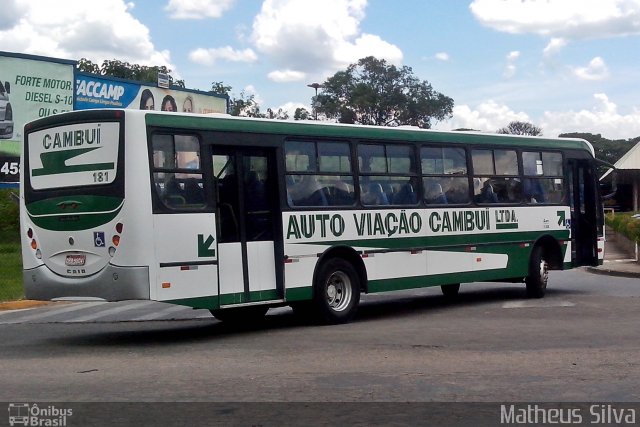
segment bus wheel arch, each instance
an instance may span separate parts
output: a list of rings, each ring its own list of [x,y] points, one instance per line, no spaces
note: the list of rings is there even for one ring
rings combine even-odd
[[[351,263],[358,273],[360,281],[360,290],[366,294],[368,291],[368,279],[365,265],[359,253],[355,250],[347,246],[334,246],[323,253],[319,259],[315,269],[313,278],[315,283],[317,274],[322,263],[331,258],[341,258]]]
[[[559,242],[551,236],[543,236],[535,242],[531,251],[529,258],[528,274],[525,280],[527,296],[531,298],[541,298],[545,295],[548,282],[548,271],[551,269],[562,269],[562,253]]]
[[[313,275],[313,294],[312,305],[314,317],[323,323],[345,323],[352,319],[357,310],[366,273],[364,273],[364,266],[358,254],[354,250],[344,247],[337,247],[329,250],[320,257]]]
[[[559,241],[553,237],[549,235],[545,235],[536,240],[536,241],[533,245],[534,250],[537,246],[542,247],[545,259],[546,259],[550,269],[555,270],[561,270],[563,265],[563,258],[562,249],[561,245]],[[533,254],[533,248],[532,251]]]

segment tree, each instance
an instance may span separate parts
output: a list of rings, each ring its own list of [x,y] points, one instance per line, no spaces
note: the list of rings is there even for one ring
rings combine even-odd
[[[584,139],[591,143],[594,148],[597,159],[603,160],[611,164],[615,164],[624,154],[632,148],[640,141],[640,137],[626,140],[622,139],[616,140],[611,140],[603,138],[601,134],[581,133],[563,133],[558,136],[562,138],[579,138]],[[598,174],[600,176],[606,172],[608,168],[603,165],[598,165]]]
[[[312,118],[311,114],[309,111],[302,107],[297,107],[294,113],[294,120],[311,120]]]
[[[411,68],[406,66],[399,68],[371,56],[360,59],[357,63],[349,65],[346,70],[337,72],[323,83],[321,92],[315,100],[318,112],[343,123],[354,123],[383,126],[413,125],[423,128],[430,128],[433,122],[451,117],[454,103],[452,99],[434,90],[426,80],[422,81],[415,77]]]
[[[229,96],[230,91],[233,90],[231,86],[224,85],[224,83],[222,82],[212,82],[212,86],[210,92],[216,94]]]
[[[239,97],[231,96],[232,87],[224,84],[223,82],[212,82],[211,93],[223,95],[227,96],[229,100],[229,106],[228,110],[230,115],[237,116],[275,119],[284,120],[289,119],[289,113],[280,108],[276,111],[270,108],[266,109],[266,113],[262,113],[258,104],[255,100],[255,95],[253,94],[247,95],[244,90],[241,91]]]
[[[156,83],[158,78],[158,73],[163,73],[168,75],[170,85],[185,88],[185,84],[184,80],[175,80],[170,74],[172,71],[165,66],[147,66],[136,64],[132,64],[115,59],[111,60],[105,60],[100,66],[85,58],[78,61],[77,67],[80,71],[142,82],[149,83]]]
[[[532,124],[527,122],[517,121],[513,121],[508,124],[508,126],[497,130],[496,132],[500,134],[525,135],[534,136],[538,136],[542,135],[542,129]]]

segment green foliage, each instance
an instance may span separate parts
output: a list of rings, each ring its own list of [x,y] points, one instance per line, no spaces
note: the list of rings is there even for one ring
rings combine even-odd
[[[533,136],[537,136],[542,134],[542,129],[532,124],[527,122],[517,121],[513,121],[508,124],[508,126],[497,130],[498,135],[499,134],[524,135]]]
[[[336,73],[322,84],[322,91],[314,101],[318,112],[343,123],[353,123],[383,126],[413,125],[423,128],[430,128],[433,120],[438,121],[451,117],[454,103],[452,99],[434,90],[430,84],[415,77],[411,68],[406,66],[399,68],[371,56],[360,59],[357,63],[349,65],[347,69]]]
[[[229,95],[232,88],[231,86],[224,85],[224,83],[222,82],[212,82],[212,86],[210,92],[214,94],[225,95]]]
[[[266,113],[262,113],[259,106],[255,100],[255,94],[248,95],[243,89],[238,97],[232,96],[231,93],[232,87],[224,84],[223,82],[212,82],[212,86],[210,92],[216,94],[224,95],[228,96],[229,101],[229,106],[228,110],[230,115],[237,116],[276,119],[285,120],[289,118],[289,116],[287,112],[281,109],[275,111],[270,108],[267,109]]]
[[[603,138],[601,134],[581,133],[565,133],[559,135],[559,137],[576,138],[581,138],[586,140],[592,144],[597,158],[605,161],[611,164],[615,164],[624,154],[632,148],[640,141],[640,137],[626,140],[621,139],[617,140],[611,140]],[[602,165],[598,165],[598,175],[600,176],[605,173],[608,168]]]
[[[310,112],[304,108],[300,107],[296,109],[294,113],[294,120],[311,120],[312,118]]]
[[[22,271],[22,265],[19,232],[16,225],[15,229],[0,230],[0,301],[10,301],[20,299],[24,297]],[[6,211],[2,210],[0,214],[4,214]]]
[[[17,191],[9,189],[0,189],[0,301],[7,301],[23,298],[21,250],[20,246],[19,215],[19,206],[17,202]]]
[[[0,231],[10,232],[14,232],[17,234],[19,230],[19,206],[17,202],[17,190],[4,189],[0,189]]]
[[[181,88],[185,88],[185,84],[183,80],[175,80],[170,74],[172,71],[165,66],[147,66],[125,62],[116,59],[103,61],[101,67],[84,57],[77,63],[77,67],[80,71],[108,76],[149,83],[156,83],[158,78],[158,73],[163,73],[169,75],[169,81],[170,85],[176,86]]]
[[[634,241],[640,243],[640,218],[633,218],[634,212],[629,212],[625,213],[606,214],[606,223],[617,232]]]

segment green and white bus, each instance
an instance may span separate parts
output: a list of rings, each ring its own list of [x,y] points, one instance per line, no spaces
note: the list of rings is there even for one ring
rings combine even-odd
[[[21,220],[26,298],[45,300],[66,297],[97,297],[109,301],[146,299],[208,309],[220,320],[256,318],[265,314],[268,308],[287,305],[330,323],[349,321],[356,312],[361,294],[441,285],[446,296],[456,295],[462,282],[524,282],[527,296],[543,297],[550,270],[602,264],[604,247],[602,206],[597,189],[594,149],[584,140],[433,131],[406,127],[392,128],[240,118],[223,115],[203,115],[108,109],[71,112],[37,120],[25,126],[21,181]]]

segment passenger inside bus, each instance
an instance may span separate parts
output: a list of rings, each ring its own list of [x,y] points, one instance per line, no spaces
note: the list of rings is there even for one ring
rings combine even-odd
[[[475,198],[477,203],[498,203],[498,197],[493,188],[488,178],[482,185],[482,189],[481,189],[479,194]],[[476,184],[475,179],[473,184]],[[478,179],[478,183],[480,182]]]

